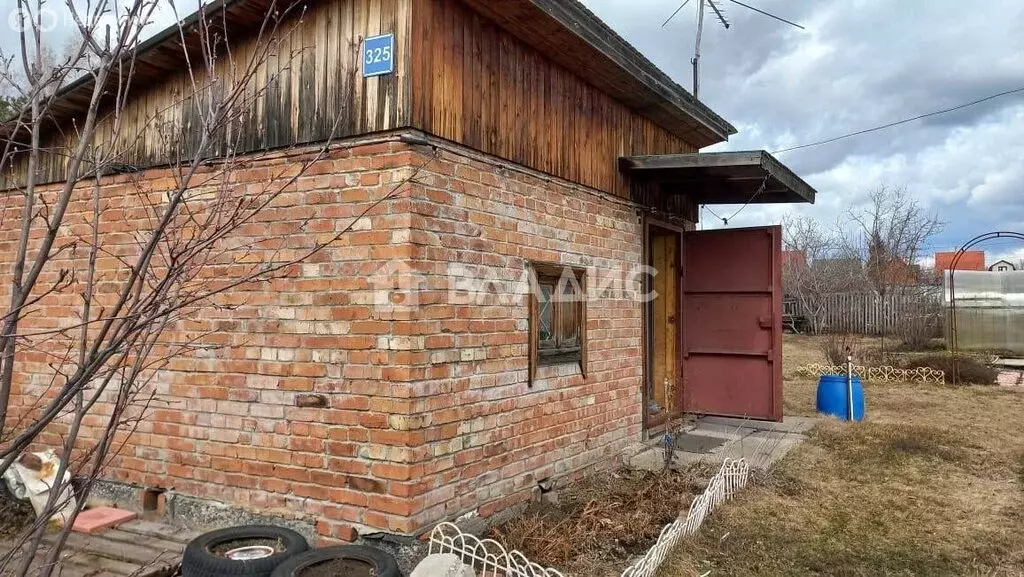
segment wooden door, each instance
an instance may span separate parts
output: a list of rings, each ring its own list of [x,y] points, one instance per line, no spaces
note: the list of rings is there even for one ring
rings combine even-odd
[[[679,349],[680,345],[679,324],[681,235],[679,231],[651,227],[649,234],[649,264],[653,267],[654,277],[650,280],[653,298],[649,306],[649,373],[647,401],[648,427],[654,427],[681,415],[682,411],[679,371]]]

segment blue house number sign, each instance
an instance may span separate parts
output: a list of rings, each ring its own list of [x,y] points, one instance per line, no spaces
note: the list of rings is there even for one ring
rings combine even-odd
[[[363,44],[363,77],[369,77],[390,74],[394,72],[394,34],[384,34],[365,38]]]

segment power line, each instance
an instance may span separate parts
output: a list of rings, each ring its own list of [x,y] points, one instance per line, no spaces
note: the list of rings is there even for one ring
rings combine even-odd
[[[779,154],[791,151],[818,146],[861,135],[886,129],[926,118],[948,113],[969,107],[988,101],[1005,96],[1016,93],[1024,92],[1024,87],[1020,87],[1015,89],[1005,91],[963,104],[949,108],[931,112],[878,126],[849,133],[819,141],[778,150],[772,152],[772,154]]]

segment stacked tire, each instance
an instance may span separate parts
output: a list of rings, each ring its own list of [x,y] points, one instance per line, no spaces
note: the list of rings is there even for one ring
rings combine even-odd
[[[293,530],[275,526],[253,525],[218,530],[206,533],[191,541],[185,548],[182,561],[182,577],[270,577],[275,569],[289,559],[308,550],[309,546],[304,537]]]
[[[319,575],[325,574],[328,570],[339,577],[360,577],[372,575],[374,577],[401,577],[401,573],[394,557],[386,552],[372,547],[356,545],[345,545],[312,550],[295,556],[286,561],[273,572],[271,577],[304,577],[306,570],[320,569]]]
[[[375,577],[402,577],[394,557],[387,552],[367,546],[349,545],[310,550],[305,538],[295,531],[280,527],[263,525],[228,528],[209,532],[199,536],[186,546],[183,556],[181,570],[182,577],[302,577],[309,570],[322,575],[325,568],[341,577],[371,575]]]

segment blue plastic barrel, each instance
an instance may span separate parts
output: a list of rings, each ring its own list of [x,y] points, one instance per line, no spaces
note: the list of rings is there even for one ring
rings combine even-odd
[[[831,415],[843,420],[848,420],[848,408],[847,377],[843,375],[824,375],[820,377],[817,392],[817,411],[824,414]],[[852,379],[854,419],[858,421],[863,420],[865,412],[865,398],[862,383],[859,377],[854,376]]]

